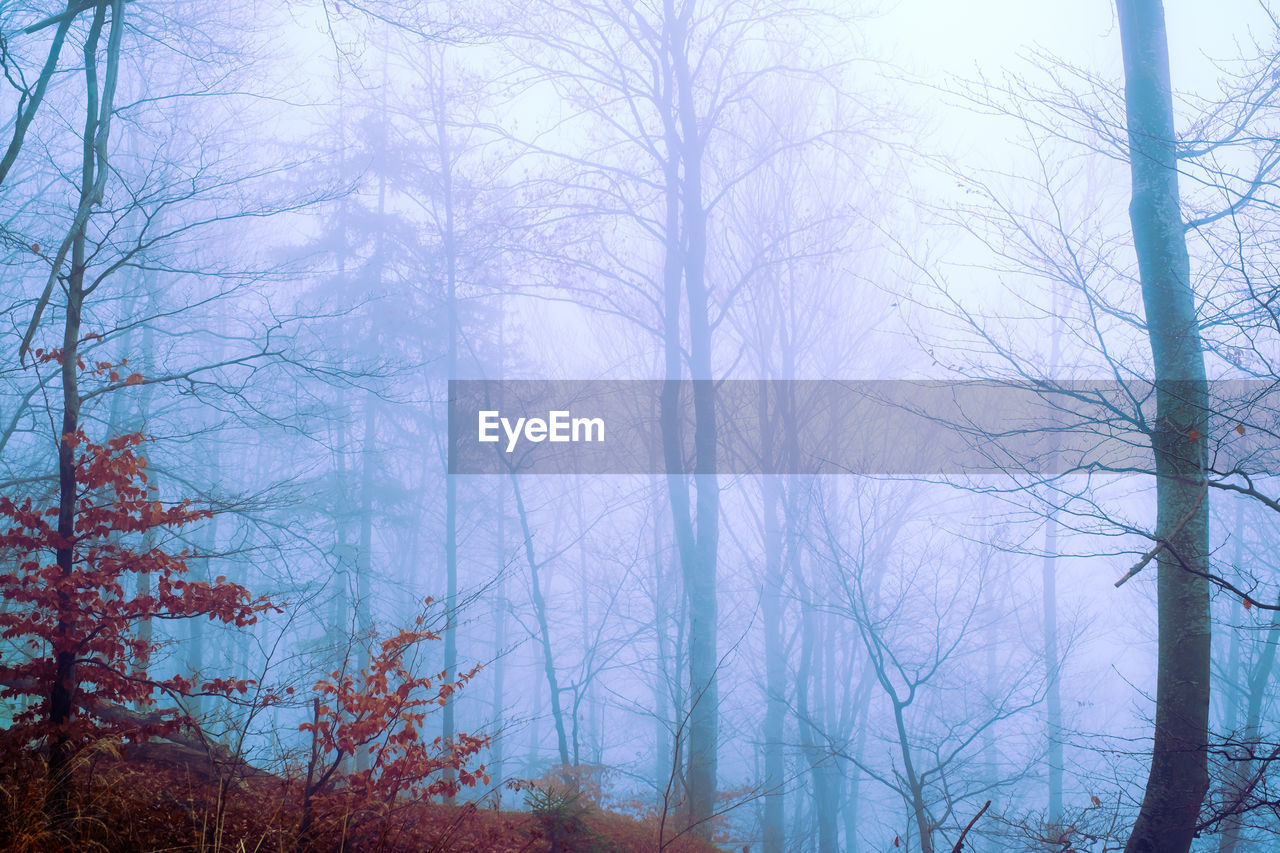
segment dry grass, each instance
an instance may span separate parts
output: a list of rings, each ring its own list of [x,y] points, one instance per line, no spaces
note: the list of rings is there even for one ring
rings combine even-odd
[[[299,785],[264,773],[248,780],[226,781],[182,762],[100,748],[77,761],[73,812],[60,828],[49,827],[42,813],[44,766],[38,757],[10,758],[0,765],[0,849],[21,853],[41,851],[108,851],[112,853],[159,853],[165,851],[200,853],[336,853],[551,853],[553,847],[539,819],[530,813],[415,803],[377,804],[360,808],[339,794],[320,801],[310,839],[300,844],[295,832],[300,818]],[[623,816],[591,810],[585,816],[586,829],[576,837],[556,840],[557,853],[656,853],[656,829]],[[711,853],[715,848],[684,839],[665,847],[671,853]]]

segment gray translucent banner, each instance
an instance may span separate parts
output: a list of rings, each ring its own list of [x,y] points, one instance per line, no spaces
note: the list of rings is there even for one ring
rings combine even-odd
[[[1155,429],[1156,393],[1151,383],[1086,381],[1047,383],[801,380],[791,381],[726,380],[709,384],[716,411],[716,472],[723,474],[852,474],[915,476],[1014,473],[1042,476],[1080,472],[1151,472],[1150,430]],[[456,380],[449,384],[450,473],[459,474],[614,474],[653,475],[694,472],[694,381],[680,381],[678,401],[667,416],[680,436],[679,469],[664,463],[662,381]],[[1202,424],[1185,430],[1209,436],[1209,470],[1264,476],[1280,469],[1280,393],[1273,382],[1248,380],[1212,382]],[[1181,398],[1176,382],[1165,390]]]

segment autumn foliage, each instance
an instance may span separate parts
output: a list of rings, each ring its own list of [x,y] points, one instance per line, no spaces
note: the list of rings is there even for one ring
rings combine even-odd
[[[314,686],[313,719],[299,727],[313,738],[303,794],[302,836],[312,833],[315,797],[336,792],[346,815],[382,818],[405,801],[425,801],[438,796],[454,796],[461,788],[490,783],[483,765],[470,770],[469,761],[490,743],[490,738],[461,734],[452,742],[422,734],[429,712],[442,705],[478,671],[478,667],[449,680],[445,671],[432,676],[416,676],[411,669],[411,653],[423,643],[440,639],[440,633],[423,628],[424,617],[418,617],[414,630],[401,630],[380,642],[368,665],[357,672],[334,671]],[[358,768],[341,774],[341,767],[354,762]]]
[[[288,779],[257,774],[228,789],[182,765],[136,759],[127,752],[122,757],[106,753],[78,765],[81,819],[67,828],[64,844],[50,845],[47,836],[37,839],[41,827],[38,767],[33,763],[0,765],[0,850],[22,853],[53,850],[96,851],[215,850],[320,853],[342,850],[376,853],[551,853],[553,846],[545,814],[459,805],[406,801],[383,821],[368,821],[343,810],[341,797],[329,795],[321,801],[315,828],[309,839],[301,839],[297,831],[301,805],[297,787]],[[559,846],[562,853],[654,853],[659,850],[655,827],[591,807],[583,816],[584,830]],[[715,853],[717,848],[686,836],[668,843],[664,853]],[[220,814],[218,843],[209,838]]]
[[[187,500],[166,504],[156,499],[147,474],[147,459],[138,452],[146,439],[138,434],[123,435],[95,445],[80,431],[62,437],[75,455],[76,486],[73,535],[68,539],[58,533],[59,507],[28,497],[20,501],[0,496],[0,591],[8,605],[0,612],[0,634],[19,652],[0,661],[0,697],[36,697],[38,701],[14,717],[24,740],[51,735],[79,741],[133,725],[108,712],[122,704],[151,705],[157,695],[226,694],[247,689],[249,683],[222,678],[199,684],[178,675],[153,677],[146,664],[158,645],[142,627],[162,619],[199,618],[245,627],[273,605],[221,577],[210,582],[188,579],[191,550],[166,550],[168,534],[211,516],[211,511]],[[71,656],[71,683],[65,685],[74,695],[76,714],[70,722],[50,733],[49,698],[60,656]],[[57,550],[71,550],[70,570],[55,559]],[[157,728],[179,724],[175,715]]]
[[[575,832],[542,813],[507,813],[438,801],[492,781],[477,756],[491,743],[489,737],[461,734],[450,740],[425,735],[431,716],[478,672],[418,674],[423,645],[442,638],[419,618],[412,627],[374,641],[363,664],[327,672],[310,690],[310,719],[298,727],[310,742],[304,772],[275,776],[239,762],[235,774],[181,743],[174,730],[194,723],[161,697],[246,695],[256,683],[215,673],[198,680],[151,664],[164,636],[153,638],[153,625],[166,620],[203,619],[244,629],[276,606],[223,577],[200,581],[191,577],[192,549],[173,545],[184,527],[212,518],[212,510],[188,500],[162,502],[149,478],[144,435],[129,433],[96,445],[80,429],[63,437],[60,456],[74,459],[74,493],[0,498],[0,632],[9,647],[0,665],[0,698],[31,700],[16,713],[0,758],[0,848],[17,850],[78,849],[153,849],[193,845],[222,850],[226,845],[304,851],[353,844],[355,849],[401,851],[428,849],[533,853],[575,849],[650,850],[656,828],[591,805],[573,813]],[[307,701],[290,689],[258,691],[255,701],[280,705]],[[73,697],[69,719],[57,720],[50,697],[60,692]],[[134,375],[121,379],[110,364],[91,368],[111,382],[135,383]],[[52,759],[61,749],[81,756],[55,773]],[[667,849],[703,851],[699,842],[682,838]],[[47,808],[55,790],[59,809]]]

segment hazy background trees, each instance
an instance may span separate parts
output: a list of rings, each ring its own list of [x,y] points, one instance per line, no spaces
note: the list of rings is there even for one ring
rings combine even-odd
[[[1162,379],[1147,336],[1161,332],[1128,219],[1129,139],[1148,138],[1126,114],[1118,29],[1080,36],[1090,51],[1007,63],[971,83],[932,87],[894,63],[906,30],[848,5],[719,0],[535,3],[154,4],[131,2],[1,4],[7,149],[0,167],[3,339],[11,355],[0,361],[0,483],[6,496],[49,500],[73,487],[57,437],[72,424],[99,441],[139,430],[155,439],[148,466],[162,504],[197,498],[216,511],[181,530],[195,576],[240,583],[280,604],[250,627],[161,619],[140,628],[161,645],[141,665],[157,676],[251,678],[249,693],[176,697],[211,745],[275,772],[306,771],[312,683],[329,672],[356,673],[378,657],[377,641],[423,614],[443,642],[415,645],[414,672],[448,681],[483,664],[468,690],[446,692],[424,735],[486,732],[491,785],[459,795],[500,802],[506,778],[541,779],[651,820],[658,844],[687,833],[764,851],[947,850],[988,800],[966,843],[985,850],[1117,849],[1141,812],[1152,733],[1191,720],[1181,755],[1206,760],[1208,796],[1185,790],[1181,835],[1230,852],[1274,833],[1275,494],[1267,455],[1219,471],[1205,415],[1231,413],[1248,435],[1270,435],[1269,408],[1207,397],[1175,431],[1195,444],[1195,478],[1102,468],[986,477],[742,476],[717,469],[718,384],[674,380],[767,379],[758,429],[779,436],[824,404],[794,379],[1038,381],[1049,400],[1071,379]],[[1273,20],[1240,10],[1257,42],[1216,79],[1199,70],[1165,117],[1162,177],[1181,171],[1182,207],[1161,213],[1190,252],[1178,335],[1202,337],[1208,377],[1275,381],[1274,269],[1268,260],[1275,167]],[[565,475],[460,476],[449,473],[448,381],[461,378],[672,379],[641,416],[662,421],[668,477]],[[1143,562],[1196,593],[1197,657],[1170,645],[1169,589],[1156,591]],[[115,379],[18,358],[25,340],[117,366]],[[1157,663],[1195,665],[1196,709],[1156,689]],[[1170,406],[1134,399],[1108,423],[1144,436]],[[793,471],[797,449],[779,440],[753,466]],[[1173,82],[1192,43],[1172,10]],[[1187,574],[1180,536],[1195,534],[1196,573]],[[342,773],[368,769],[359,751],[337,759]],[[986,149],[950,144],[949,133],[978,135]],[[123,597],[149,593],[145,573]],[[1158,493],[1177,480],[1181,504]]]

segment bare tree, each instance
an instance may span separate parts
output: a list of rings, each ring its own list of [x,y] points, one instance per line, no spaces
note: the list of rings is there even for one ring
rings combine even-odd
[[[688,700],[697,697],[688,725],[687,787],[690,824],[709,834],[717,784],[718,704],[717,585],[720,484],[716,473],[715,330],[735,292],[730,281],[718,292],[707,262],[716,255],[713,222],[735,184],[784,149],[812,143],[812,136],[796,139],[767,136],[748,163],[732,162],[723,148],[736,122],[758,109],[749,96],[767,79],[810,79],[823,73],[783,58],[757,57],[738,49],[785,18],[805,25],[805,11],[785,3],[708,4],[692,1],[616,5],[587,2],[568,7],[538,3],[511,19],[520,21],[510,41],[526,69],[527,91],[546,86],[580,111],[526,144],[531,157],[562,165],[567,176],[543,182],[551,201],[549,221],[563,229],[567,220],[592,228],[558,261],[608,285],[560,287],[601,313],[638,324],[661,342],[665,386],[660,405],[669,506],[688,608]],[[586,142],[578,146],[556,146],[547,141],[573,132]],[[692,410],[692,436],[681,435],[684,407]],[[680,379],[693,379],[691,400],[680,400]],[[607,242],[593,224],[602,222],[621,239]],[[641,252],[621,241],[636,236]]]
[[[1119,12],[1126,80],[1126,100],[1132,192],[1130,210],[1155,374],[1158,413],[1152,439],[1157,475],[1157,535],[1163,547],[1157,557],[1159,641],[1155,729],[1151,769],[1141,810],[1126,848],[1127,853],[1188,851],[1193,840],[1198,812],[1208,787],[1207,755],[1210,678],[1210,626],[1208,568],[1208,504],[1204,499],[1207,456],[1207,383],[1179,198],[1173,106],[1163,8],[1159,0],[1119,0]]]
[[[944,573],[937,564],[951,550],[936,541],[947,537],[938,530],[927,537],[916,536],[915,551],[902,554],[910,513],[910,501],[885,500],[886,488],[859,490],[844,509],[828,497],[818,509],[815,556],[825,567],[833,595],[817,606],[855,623],[869,673],[889,706],[888,740],[898,754],[890,769],[882,768],[848,749],[848,738],[826,731],[827,748],[900,796],[907,810],[906,843],[929,853],[941,848],[939,834],[950,827],[962,831],[963,809],[1022,778],[1019,769],[984,781],[971,765],[980,759],[985,734],[1008,726],[1043,701],[1046,677],[1024,663],[1035,656],[1015,638],[1000,643],[1005,659],[999,668],[1004,677],[976,692],[948,687],[959,673],[971,671],[973,657],[991,651],[982,644],[999,642],[982,628],[998,619],[984,596],[984,587],[994,582],[993,547],[963,545],[957,561]],[[849,526],[861,533],[852,543],[836,532]]]
[[[73,25],[83,15],[91,11],[97,16],[112,6],[110,0],[69,0],[60,13],[34,9],[21,10],[35,19],[24,26],[18,22],[15,31],[6,32],[9,24],[19,17],[12,8],[0,8],[0,64],[6,80],[19,93],[11,138],[0,161],[0,186],[3,186],[23,147],[27,134],[41,107],[50,84],[55,76]],[[46,33],[51,32],[46,58],[33,79],[28,79],[15,52],[14,40]],[[96,40],[91,23],[88,37]]]

